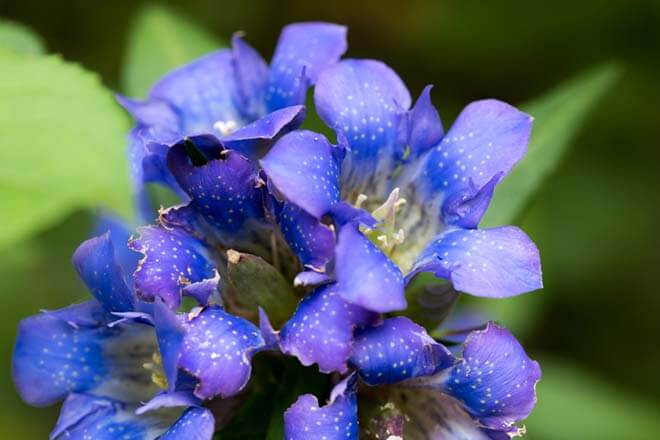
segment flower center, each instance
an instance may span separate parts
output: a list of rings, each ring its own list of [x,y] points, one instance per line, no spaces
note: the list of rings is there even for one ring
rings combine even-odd
[[[394,252],[396,247],[404,242],[405,238],[404,230],[397,225],[397,215],[406,203],[405,199],[399,196],[400,193],[399,188],[395,188],[390,194],[384,203],[372,210],[371,215],[380,222],[380,228],[367,230],[365,231],[370,240],[380,248],[386,255],[391,256]],[[361,193],[358,197],[355,206],[359,207],[367,201],[368,197]]]

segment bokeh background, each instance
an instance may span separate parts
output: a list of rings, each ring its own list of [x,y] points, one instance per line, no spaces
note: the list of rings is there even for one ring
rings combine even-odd
[[[235,30],[245,30],[248,41],[268,57],[283,24],[303,20],[335,21],[349,26],[349,56],[383,59],[401,75],[415,96],[427,82],[435,84],[433,99],[447,126],[466,103],[477,98],[494,97],[520,104],[595,66],[615,62],[620,74],[579,127],[567,153],[518,221],[542,250],[546,289],[493,306],[502,321],[513,328],[534,358],[541,360],[545,375],[539,387],[539,405],[528,421],[529,439],[651,439],[660,437],[660,316],[660,196],[660,1],[556,0],[552,2],[503,1],[319,1],[301,0],[282,2],[184,0],[167,2],[167,6],[225,42]],[[0,430],[5,438],[31,439],[46,438],[56,419],[56,408],[34,410],[20,401],[10,380],[10,357],[18,321],[42,308],[58,308],[86,295],[69,262],[72,251],[89,233],[93,216],[81,209],[0,251]],[[116,91],[122,88],[121,71],[133,22],[144,4],[139,1],[115,0],[111,2],[19,0],[1,0],[0,16],[27,25],[43,37],[47,49],[100,74],[103,82]],[[13,214],[5,211],[0,200],[2,218]]]

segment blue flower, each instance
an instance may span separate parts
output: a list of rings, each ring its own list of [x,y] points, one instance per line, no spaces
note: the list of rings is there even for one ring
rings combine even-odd
[[[316,81],[321,71],[339,59],[346,49],[346,27],[327,23],[295,23],[284,28],[269,66],[238,34],[233,37],[231,49],[218,50],[169,73],[155,84],[144,102],[118,96],[119,101],[136,120],[136,125],[129,135],[129,157],[138,206],[145,219],[151,219],[153,210],[144,183],[155,182],[168,186],[185,198],[185,194],[168,171],[165,163],[168,146],[185,136],[214,133],[220,135],[225,146],[250,157],[267,147],[280,134],[298,127],[303,121],[305,110],[303,106],[307,88]]]
[[[365,405],[380,408],[380,412],[390,410],[401,420],[395,420],[371,416],[371,425],[361,427],[385,438],[444,438],[503,439],[523,434],[525,428],[519,428],[515,423],[527,417],[536,402],[535,388],[541,373],[538,363],[530,359],[516,340],[507,330],[493,323],[488,323],[485,329],[472,332],[464,344],[462,358],[456,359],[448,349],[431,338],[423,328],[403,316],[384,320],[374,325],[361,328],[355,333],[355,342],[350,359],[350,365],[365,383],[375,387],[364,394]],[[354,376],[350,376],[333,390],[328,406],[319,409],[315,396],[303,395],[285,414],[285,437],[289,440],[324,437],[329,439],[358,438],[352,430],[358,423],[357,409],[358,395]]]
[[[305,366],[316,364],[334,386],[325,406],[312,394],[303,395],[283,414],[286,439],[356,439],[361,431],[377,437],[506,439],[524,432],[517,425],[535,406],[540,369],[509,331],[492,322],[475,331],[460,333],[461,356],[440,343],[409,318],[386,315],[406,308],[405,284],[422,271],[450,280],[453,300],[459,291],[488,298],[512,296],[542,287],[539,254],[531,240],[517,227],[478,228],[497,184],[526,152],[532,118],[505,103],[489,99],[467,105],[446,134],[426,86],[414,106],[405,84],[387,65],[373,60],[339,60],[346,49],[346,28],[328,23],[299,23],[284,28],[270,66],[237,35],[230,49],[214,52],[168,74],[154,86],[145,102],[118,98],[137,121],[129,136],[132,172],[141,216],[149,218],[152,207],[144,185],[155,181],[177,191],[183,203],[159,211],[155,223],[137,228],[134,238],[115,220],[105,218],[97,231],[102,234],[81,244],[72,262],[94,299],[85,303],[27,318],[20,324],[13,360],[14,381],[24,401],[39,406],[65,400],[52,438],[212,438],[216,423],[210,407],[246,391],[255,353],[271,349],[295,357]],[[268,280],[277,279],[279,294],[289,295],[286,310],[278,310],[278,331],[273,329],[257,294],[237,287],[231,271],[232,256],[244,254],[256,265],[245,273],[272,272],[273,278],[255,276],[249,287],[272,296],[264,303],[278,304]],[[323,121],[336,132],[336,146],[321,134],[298,129],[305,115],[304,97],[313,84],[316,110]],[[358,424],[358,403],[372,416],[367,426]]]
[[[47,311],[23,320],[19,327],[13,358],[13,379],[24,401],[36,406],[49,405],[64,399],[60,417],[51,438],[115,438],[120,434],[129,438],[211,438],[214,431],[214,416],[203,405],[204,400],[235,395],[244,388],[250,376],[252,355],[266,346],[258,328],[241,318],[229,314],[216,305],[198,308],[189,313],[174,313],[160,298],[151,304],[140,301],[129,286],[130,275],[125,274],[124,267],[131,267],[135,260],[133,256],[114,251],[126,246],[112,240],[110,232],[83,242],[74,255],[73,264],[95,299],[55,311]]]
[[[332,217],[339,226],[338,242],[334,254],[327,256],[326,263],[334,259],[334,277],[339,285],[339,293],[346,301],[380,312],[405,309],[403,272],[408,280],[421,272],[432,272],[451,281],[456,290],[474,295],[488,297],[508,297],[542,287],[539,254],[531,240],[518,228],[508,226],[488,229],[476,228],[487,208],[496,185],[525,154],[533,118],[504,103],[494,100],[477,101],[466,107],[446,134],[430,98],[430,87],[425,88],[413,108],[407,88],[390,68],[378,61],[346,59],[324,70],[319,77],[314,92],[316,108],[322,120],[337,132],[338,145],[331,145],[323,135],[305,131],[296,131],[283,136],[260,162],[270,182],[285,201],[320,222],[326,216]],[[299,254],[304,254],[308,241],[286,232],[296,228],[290,219],[283,233]],[[370,212],[379,225],[374,228],[356,208]],[[311,269],[322,273],[326,268],[307,265]]]

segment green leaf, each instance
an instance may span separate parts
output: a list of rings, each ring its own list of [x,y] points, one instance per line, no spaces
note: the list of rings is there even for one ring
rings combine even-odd
[[[45,47],[43,41],[40,36],[24,25],[0,18],[0,46],[17,53],[37,55],[45,53]]]
[[[615,386],[596,379],[586,372],[569,364],[550,359],[541,360],[543,376],[537,388],[538,394],[538,404],[526,422],[530,439],[564,440],[585,439],[612,439],[641,440],[655,437],[653,433],[660,432],[659,408],[652,402],[646,401]],[[622,371],[631,371],[624,366]]]
[[[525,207],[544,181],[556,168],[563,154],[567,151],[580,127],[598,100],[614,83],[620,74],[620,70],[616,64],[605,64],[582,74],[528,104],[522,106],[522,109],[533,116],[535,120],[528,152],[526,156],[498,186],[490,207],[482,222],[483,227],[513,223],[520,215]]]
[[[57,56],[28,56],[1,49],[0,54],[0,128],[0,197],[13,215],[0,235],[0,246],[5,246],[63,217],[76,208],[102,205],[124,215],[130,214],[130,195],[125,154],[126,134],[129,128],[128,119],[110,92],[100,82],[97,76],[74,64],[65,62]]]
[[[28,236],[34,231],[44,228],[61,220],[78,205],[75,194],[63,192],[51,192],[44,190],[22,188],[0,182],[0,198],[2,198],[4,210],[11,214],[4,217],[3,226],[0,230],[0,246],[18,241]]]
[[[122,75],[123,90],[130,96],[137,97],[144,97],[156,80],[169,71],[186,63],[204,54],[225,46],[221,41],[194,23],[161,5],[146,5],[136,18],[129,36],[126,58]]]

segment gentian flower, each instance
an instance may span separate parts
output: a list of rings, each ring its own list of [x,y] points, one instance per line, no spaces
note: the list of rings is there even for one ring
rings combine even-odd
[[[431,272],[450,281],[457,290],[474,295],[488,297],[506,297],[538,289],[542,285],[538,251],[526,234],[514,227],[476,229],[487,208],[496,185],[525,153],[533,118],[504,103],[493,100],[476,101],[466,107],[446,134],[430,98],[430,87],[426,87],[412,110],[409,92],[401,80],[389,67],[377,61],[346,59],[328,68],[320,75],[314,91],[316,108],[322,120],[337,132],[338,146],[331,145],[324,136],[310,132],[293,132],[281,138],[261,161],[270,183],[285,201],[318,221],[329,215],[345,223],[347,214],[355,215],[346,202],[370,211],[381,226],[356,229],[356,220],[340,228],[334,262],[334,276],[340,286],[339,293],[345,300],[377,312],[388,312],[405,308],[402,271],[408,281],[419,272]],[[300,225],[285,225],[284,233],[295,249],[306,247],[299,238],[285,233]],[[319,272],[325,268],[309,267]]]
[[[22,398],[34,406],[45,406],[64,400],[59,419],[50,438],[132,438],[211,439],[214,431],[214,417],[210,410],[202,406],[203,402],[216,396],[229,397],[241,391],[249,379],[251,356],[266,346],[257,328],[247,321],[227,313],[217,306],[197,308],[187,314],[174,314],[160,301],[150,304],[138,301],[121,266],[128,261],[116,258],[110,232],[83,242],[73,256],[74,265],[95,299],[55,311],[47,311],[26,319],[20,324],[13,359],[13,377]]]
[[[155,181],[178,192],[183,204],[161,209],[154,224],[142,226],[132,238],[117,222],[103,222],[97,232],[108,232],[84,242],[74,254],[74,265],[95,299],[79,305],[25,319],[19,329],[14,356],[14,378],[22,398],[36,406],[65,401],[52,437],[211,438],[220,421],[209,408],[247,394],[254,354],[267,350],[294,356],[306,367],[315,364],[333,386],[327,404],[321,405],[317,396],[302,394],[283,414],[285,439],[355,439],[362,433],[377,438],[448,439],[509,438],[525,431],[516,425],[533,409],[540,369],[508,331],[492,322],[466,336],[459,357],[409,318],[389,314],[406,308],[405,286],[418,272],[431,272],[450,281],[452,289],[478,296],[508,297],[541,287],[539,253],[529,238],[516,227],[477,228],[497,184],[526,151],[532,118],[506,104],[492,99],[469,104],[446,135],[426,87],[413,107],[408,89],[390,67],[373,60],[339,60],[346,49],[345,27],[323,23],[300,23],[284,28],[270,67],[237,35],[232,48],[209,54],[165,76],[152,89],[146,101],[118,98],[137,121],[129,136],[132,173],[142,218],[149,218],[152,207],[144,184]],[[318,116],[338,134],[336,146],[321,134],[298,129],[305,115],[304,97],[311,84]]]
[[[540,378],[539,364],[528,357],[516,339],[505,329],[493,323],[488,323],[485,329],[472,332],[465,342],[461,359],[456,359],[447,348],[431,338],[423,328],[404,317],[394,317],[357,330],[349,363],[366,385],[374,386],[361,389],[365,405],[361,406],[362,430],[374,438],[447,439],[507,439],[525,433],[514,423],[527,417],[536,402],[535,386]],[[328,405],[319,409],[315,396],[303,395],[285,414],[286,440],[312,438],[358,438],[350,431],[359,423],[357,407],[357,386],[341,383],[333,391]],[[356,380],[349,375],[348,383]],[[310,429],[314,436],[307,434]]]
[[[216,134],[221,136],[224,145],[249,157],[268,147],[277,136],[299,126],[304,118],[304,104],[307,88],[316,81],[320,72],[339,59],[346,49],[346,27],[325,23],[297,23],[284,27],[269,67],[258,53],[237,34],[232,39],[232,48],[218,50],[169,73],[155,84],[144,102],[118,96],[119,101],[136,120],[136,125],[129,135],[129,154],[138,207],[146,220],[151,220],[153,209],[144,183],[155,182],[170,187],[185,199],[186,195],[168,171],[165,163],[168,146],[185,136],[204,134]]]

